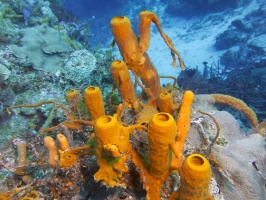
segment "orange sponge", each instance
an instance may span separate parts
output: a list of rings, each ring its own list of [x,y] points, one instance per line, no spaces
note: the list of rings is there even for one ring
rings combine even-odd
[[[48,160],[50,161],[48,161],[51,167],[55,168],[57,164],[59,157],[58,159],[57,148],[55,142],[53,138],[49,136],[45,136],[47,137],[44,137],[44,145],[48,150],[49,154],[49,158]]]
[[[181,183],[179,191],[179,199],[184,200],[211,200],[214,198],[210,195],[209,191],[209,187],[212,176],[210,165],[207,159],[203,156],[199,154],[192,154],[186,158],[181,168],[180,173],[181,179]]]
[[[146,129],[146,127],[139,125],[134,125],[127,127],[121,125],[117,118],[116,114],[113,116],[104,116],[98,119],[95,124],[94,128],[95,132],[95,136],[97,145],[96,152],[97,161],[100,167],[100,169],[95,173],[94,178],[98,181],[102,180],[105,185],[113,187],[117,185],[124,186],[126,185],[126,179],[123,179],[123,176],[128,170],[127,164],[126,164],[132,150],[132,147],[129,141],[129,134],[136,128],[142,128]]]
[[[100,87],[93,86],[89,86],[91,87],[87,87],[84,91],[84,96],[85,104],[91,116],[91,119],[94,120],[95,120],[105,115],[104,103],[103,101],[102,94],[99,88]]]
[[[165,112],[169,113],[174,116],[175,116],[176,111],[177,113],[178,106],[177,102],[174,100],[172,94],[167,92],[162,92],[159,96],[158,101],[158,105],[159,109],[161,112]]]
[[[176,134],[176,123],[174,119],[170,114],[161,112],[155,115],[154,115],[149,124],[148,135],[148,145],[149,143],[148,152],[148,156],[150,164],[150,171],[151,175],[159,177],[160,176],[166,172],[169,171],[170,161],[171,163],[170,155],[168,154],[171,154],[170,148],[170,144],[174,143]]]
[[[110,67],[112,77],[121,97],[126,103],[127,106],[136,110],[139,110],[140,108],[139,102],[136,96],[134,86],[129,73],[128,68],[125,62],[118,60],[114,60],[116,61],[113,61]]]

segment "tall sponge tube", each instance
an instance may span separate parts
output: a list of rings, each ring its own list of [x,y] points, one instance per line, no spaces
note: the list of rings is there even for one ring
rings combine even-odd
[[[116,43],[119,48],[121,56],[122,56],[127,64],[133,59],[136,59],[136,52],[138,52],[138,41],[137,37],[133,31],[131,27],[131,25],[130,21],[127,17],[123,16],[115,16],[110,22],[111,30],[114,37]]]
[[[148,156],[150,164],[150,174],[156,177],[161,177],[165,172],[169,171],[171,160],[170,161],[171,156],[168,154],[171,154],[170,148],[170,144],[174,142],[176,134],[176,124],[174,118],[168,113],[164,113],[162,112],[155,115],[154,115],[149,124],[148,135],[148,141],[149,145],[148,150]]]

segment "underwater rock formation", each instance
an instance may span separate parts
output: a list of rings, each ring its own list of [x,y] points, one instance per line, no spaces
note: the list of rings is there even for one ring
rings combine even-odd
[[[90,78],[88,78],[92,76],[92,71],[96,70],[97,69],[96,60],[95,56],[87,50],[77,50],[72,53],[69,57],[69,59],[65,62],[64,66],[60,71],[65,74],[66,78],[70,79],[71,80],[77,85],[86,82],[89,84],[91,83],[91,79],[94,77]]]
[[[28,58],[28,61],[32,64],[33,68],[39,70],[43,70],[47,72],[55,73],[62,65],[63,64],[62,59],[59,53],[62,53],[72,51],[72,49],[60,32],[52,28],[45,25],[41,25],[43,26],[39,26],[31,28],[25,28],[20,31],[23,36],[20,42],[22,46],[12,45],[8,46],[12,51],[16,57],[21,58]]]
[[[218,140],[209,153],[211,159],[217,166],[212,168],[214,176],[225,199],[258,199],[263,200],[265,195],[265,189],[264,187],[266,171],[265,161],[266,153],[264,138],[259,134],[255,133],[248,135],[241,130],[238,122],[231,114],[225,111],[217,111],[216,109],[212,109],[211,114],[219,124],[220,128],[219,132],[220,132]],[[216,125],[210,117],[195,113],[192,121],[192,125],[188,139],[189,144],[196,149],[201,149],[203,145],[205,145],[213,139],[217,130]],[[199,102],[194,105],[194,109],[203,108]],[[207,95],[201,95],[200,99],[208,99]],[[214,102],[209,101],[210,107]],[[205,104],[204,108],[208,107],[206,101]]]
[[[8,78],[10,75],[11,71],[6,67],[2,64],[0,62],[0,82],[4,80],[8,79]]]

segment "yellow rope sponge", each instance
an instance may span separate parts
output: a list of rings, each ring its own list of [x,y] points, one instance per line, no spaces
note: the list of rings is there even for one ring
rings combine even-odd
[[[57,148],[55,142],[53,138],[49,136],[45,136],[44,139],[44,145],[47,149],[49,154],[48,163],[54,168],[56,168],[58,160],[58,155]]]
[[[179,172],[180,174],[181,180],[181,184],[178,192],[179,194],[179,198],[177,199],[184,200],[210,200],[215,199],[210,195],[209,190],[210,183],[212,176],[210,165],[208,160],[203,156],[199,154],[191,154],[185,159],[183,164]]]
[[[105,185],[113,187],[117,185],[124,186],[126,185],[126,180],[123,180],[123,174],[127,172],[128,168],[126,164],[132,150],[132,147],[129,141],[129,135],[135,128],[139,128],[146,129],[145,126],[138,125],[134,125],[127,127],[121,125],[117,118],[116,114],[113,116],[104,116],[100,118],[96,121],[94,129],[95,131],[96,145],[97,143],[96,153],[97,161],[100,167],[100,169],[95,173],[94,178],[98,181],[102,180]]]
[[[228,95],[218,94],[210,94],[210,95],[215,101],[215,103],[221,103],[226,104],[236,109],[245,114],[250,121],[251,123],[253,128],[256,128],[258,125],[258,120],[256,115],[254,111],[249,107],[248,106],[245,102],[239,99]]]
[[[159,96],[158,101],[158,105],[160,112],[165,112],[169,113],[173,116],[174,116],[176,111],[177,111],[178,108],[178,104],[177,103],[173,98],[172,94],[167,92],[162,92]]]
[[[145,11],[140,12],[139,17],[139,27],[140,37],[139,46],[141,50],[142,53],[144,53],[148,50],[150,41],[150,30],[149,32],[150,27],[150,23],[153,22],[156,26],[161,36],[168,47],[171,51],[171,56],[172,54],[173,61],[172,65],[175,66],[176,66],[176,60],[175,55],[177,55],[179,62],[180,67],[183,71],[185,69],[182,59],[179,52],[175,49],[173,44],[170,38],[164,33],[160,23],[160,21],[158,17],[155,13],[145,10]]]
[[[84,98],[85,104],[91,116],[91,119],[94,120],[95,120],[105,115],[104,103],[103,100],[101,90],[100,91],[99,87],[93,86],[89,86],[91,87],[87,87],[84,91]]]
[[[142,110],[138,113],[137,112],[136,119],[136,124],[142,125],[144,124],[148,124],[153,116],[158,113],[157,107],[155,107],[155,106],[148,103],[149,104],[143,104]]]
[[[115,84],[118,89],[119,93],[121,97],[126,103],[127,107],[132,108],[137,111],[140,109],[140,105],[138,100],[136,96],[134,86],[129,73],[128,68],[125,62],[118,60],[114,60],[116,61],[113,61],[110,67],[111,72],[113,80]]]

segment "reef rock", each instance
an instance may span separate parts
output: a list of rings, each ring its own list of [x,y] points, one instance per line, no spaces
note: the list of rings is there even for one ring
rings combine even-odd
[[[19,33],[23,35],[20,42],[21,46],[13,45],[8,46],[12,51],[16,57],[21,58],[27,58],[30,63],[32,64],[33,68],[39,70],[43,70],[47,72],[55,73],[58,68],[62,66],[62,59],[59,53],[67,52],[73,50],[70,46],[59,31],[45,25],[40,26],[22,29]]]
[[[65,74],[66,78],[72,80],[76,85],[81,84],[85,82],[91,82],[88,80],[92,79],[90,77],[91,72],[96,69],[96,59],[92,53],[91,53],[87,50],[77,50],[71,54],[69,58],[65,63],[64,67],[61,71]]]
[[[212,163],[212,169],[213,175],[219,187],[224,199],[240,199],[261,200],[265,199],[265,188],[264,188],[266,177],[266,167],[265,162],[266,154],[265,141],[263,137],[257,133],[247,134],[242,131],[237,120],[229,113],[225,111],[219,111],[215,110],[210,113],[220,125],[220,134],[218,139],[209,153],[209,157]],[[195,148],[200,149],[204,146],[210,144],[210,140],[216,136],[217,128],[212,118],[205,115],[200,115],[196,112],[193,117],[192,124],[188,138],[189,144]],[[198,108],[197,104],[193,105]]]
[[[0,65],[0,81],[5,80],[7,80],[9,78],[11,71],[3,65],[1,63]]]

